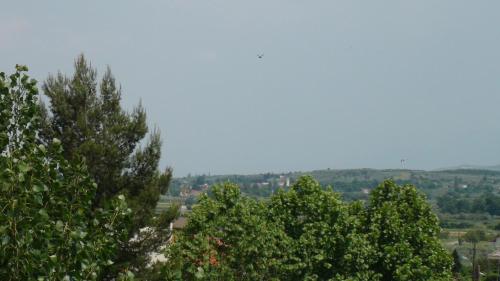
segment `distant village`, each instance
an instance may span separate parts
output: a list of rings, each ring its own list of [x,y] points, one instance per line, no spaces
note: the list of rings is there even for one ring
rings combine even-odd
[[[211,184],[205,182],[201,184],[192,184],[188,181],[184,180],[181,185],[178,196],[183,199],[186,199],[190,197],[197,197],[204,193],[208,192],[211,186]],[[274,186],[281,188],[286,188],[290,187],[290,177],[285,176],[281,174],[279,177],[271,179],[266,181],[261,181],[249,184],[247,187],[252,188],[261,188],[265,187],[268,188]],[[245,188],[245,186],[242,187]]]

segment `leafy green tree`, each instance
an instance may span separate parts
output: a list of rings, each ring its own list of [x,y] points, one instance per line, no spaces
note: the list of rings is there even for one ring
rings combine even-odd
[[[482,230],[478,229],[475,229],[467,231],[463,237],[465,240],[465,241],[469,242],[473,244],[476,244],[486,239],[486,233]]]
[[[266,208],[264,204],[253,199],[242,196],[238,187],[232,184],[225,184],[212,187],[212,197],[203,194],[189,217],[189,223],[182,233],[175,237],[175,243],[169,248],[168,255],[167,274],[168,278],[178,280],[287,280],[283,274],[282,261],[286,253],[287,239],[282,229],[266,220]]]
[[[432,211],[424,196],[418,192],[416,188],[410,185],[398,186],[392,181],[387,180],[371,192],[371,196],[364,225],[372,243],[377,249],[377,260],[374,266],[374,270],[382,275],[381,281],[450,280],[452,262],[450,256],[441,245],[439,239],[440,228],[437,217]]]
[[[102,275],[103,269],[112,264],[119,241],[127,234],[123,231],[130,212],[122,195],[101,208],[92,210],[91,202],[96,192],[96,186],[88,175],[86,167],[79,160],[71,163],[63,158],[63,149],[61,143],[57,138],[42,145],[38,137],[41,121],[37,98],[36,81],[26,76],[27,66],[16,66],[17,71],[9,77],[0,72],[0,244],[0,280],[98,280]]]
[[[473,246],[473,250],[472,248],[473,253],[473,257],[472,261],[473,267],[473,273],[478,272],[477,265],[476,256],[477,248],[477,244],[481,241],[485,240],[486,239],[486,235],[484,231],[482,230],[477,229],[473,229],[465,233],[464,237],[465,241],[471,243]],[[478,279],[478,277],[473,275],[474,280]]]
[[[214,187],[212,195],[204,195],[194,208],[186,228],[177,235],[169,249],[167,266],[163,267],[163,278],[177,280],[330,280],[410,281],[451,280],[451,257],[440,244],[438,236],[440,230],[437,219],[421,194],[412,186],[398,186],[389,180],[374,190],[369,205],[365,207],[361,202],[343,203],[338,194],[329,189],[324,189],[311,176],[300,177],[288,191],[281,190],[268,201],[264,202],[242,196],[238,187],[231,184]]]
[[[357,204],[351,206],[341,201],[339,194],[335,193],[330,189],[322,190],[320,184],[311,177],[307,176],[298,179],[288,192],[279,191],[271,200],[269,214],[271,220],[284,228],[287,238],[291,240],[288,258],[282,262],[286,265],[288,280],[378,280],[378,277],[370,267],[376,253],[368,241],[367,236],[362,233],[362,223],[358,215],[363,209]]]
[[[157,171],[161,153],[161,139],[158,131],[153,131],[143,148],[139,147],[139,143],[144,139],[148,131],[145,110],[139,105],[130,114],[120,107],[121,89],[117,84],[114,77],[108,67],[99,84],[96,70],[86,60],[82,54],[75,62],[75,72],[71,78],[60,73],[48,77],[43,86],[44,93],[49,99],[48,108],[44,107],[44,129],[42,133],[45,139],[61,138],[65,158],[71,160],[83,157],[89,169],[90,174],[97,184],[97,192],[92,199],[93,209],[99,209],[118,194],[124,194],[132,211],[132,222],[128,228],[128,237],[120,244],[119,259],[114,266],[118,269],[129,268],[136,271],[145,267],[148,261],[148,253],[154,251],[168,239],[169,235],[167,230],[168,222],[166,218],[161,223],[154,220],[154,212],[161,193],[166,192],[171,178],[171,170]],[[144,226],[150,226],[146,232],[138,232]]]

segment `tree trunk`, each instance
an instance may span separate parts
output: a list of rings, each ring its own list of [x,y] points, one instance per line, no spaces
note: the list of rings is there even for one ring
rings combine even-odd
[[[480,274],[479,265],[476,264],[476,249],[477,243],[473,243],[473,256],[472,263],[473,267],[472,274],[472,280],[475,281],[479,281],[480,277]]]

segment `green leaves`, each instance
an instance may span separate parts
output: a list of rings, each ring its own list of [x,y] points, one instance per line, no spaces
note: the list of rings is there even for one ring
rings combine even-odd
[[[15,68],[17,72],[23,72],[28,71],[28,67],[26,65],[22,65],[16,64]],[[28,79],[23,79],[23,83],[25,83],[27,80]],[[26,75],[25,77],[27,77]]]
[[[278,261],[283,259],[286,252],[286,238],[278,227],[267,220],[266,211],[264,204],[242,196],[237,186],[230,184],[225,184],[213,188],[213,197],[203,196],[193,210],[189,223],[183,234],[175,238],[179,241],[167,250],[169,262],[167,269],[172,276],[180,275],[182,280],[269,280],[274,278],[283,279],[281,265]]]
[[[205,275],[203,268],[199,267],[198,267],[194,275],[196,279],[202,279],[206,276]]]
[[[60,220],[58,220],[55,225],[55,227],[57,231],[62,232],[64,231],[64,223]]]
[[[414,186],[397,186],[393,181],[386,181],[372,191],[364,228],[368,234],[372,245],[374,245],[379,253],[375,268],[381,275],[383,280],[423,280],[450,280],[451,259],[449,255],[439,242],[438,235],[440,230],[437,218],[426,201],[424,196],[418,192]]]
[[[372,280],[373,272],[362,266],[371,261],[371,257],[374,253],[361,229],[358,217],[351,215],[349,205],[341,201],[339,196],[330,189],[323,190],[318,182],[311,177],[300,177],[288,192],[280,192],[271,198],[269,218],[275,223],[283,226],[286,235],[290,238],[289,255],[289,260],[283,262],[292,265],[287,275],[291,279],[296,280],[317,279],[326,280],[334,278],[341,280],[354,278],[350,280]]]
[[[159,131],[153,131],[148,140],[144,140],[148,130],[145,111],[140,104],[130,113],[121,108],[121,89],[108,67],[101,79],[97,76],[97,71],[81,54],[75,61],[73,74],[69,75],[58,74],[49,76],[43,84],[43,90],[48,99],[48,106],[41,106],[40,115],[42,125],[40,134],[46,142],[52,142],[52,149],[63,155],[66,160],[79,163],[83,159],[86,163],[89,175],[96,182],[96,191],[89,199],[94,210],[105,207],[117,196],[121,196],[131,210],[122,209],[122,215],[131,216],[131,223],[125,226],[129,234],[123,240],[119,249],[120,261],[112,266],[114,273],[108,272],[108,278],[116,277],[117,273],[128,268],[144,269],[148,262],[149,253],[157,250],[169,239],[169,234],[164,225],[154,225],[155,208],[161,193],[167,190],[171,175],[170,168],[160,173],[158,169],[162,145]],[[129,240],[145,226],[155,229],[156,233],[144,241],[129,243]]]
[[[324,189],[312,177],[301,177],[288,192],[280,191],[265,203],[241,196],[238,186],[231,184],[215,186],[211,196],[202,196],[189,218],[188,226],[174,238],[176,242],[167,250],[168,261],[164,268],[169,278],[177,280],[288,280],[413,281],[450,280],[450,263],[449,256],[439,243],[437,219],[423,197],[411,186],[400,187],[389,181],[375,189],[367,207],[358,202],[349,204],[341,201],[339,196],[329,188]]]
[[[36,136],[40,128],[38,105],[36,100],[37,90],[34,81],[22,72],[28,69],[24,66],[17,66],[17,72],[6,81],[5,75],[0,75],[0,137],[0,147],[3,152],[0,156],[0,280],[96,280],[113,258],[118,241],[123,239],[123,225],[127,220],[127,206],[123,199],[119,204],[113,200],[108,208],[91,211],[91,200],[95,193],[95,188],[83,165],[78,162],[70,163],[63,158],[60,144],[48,142],[47,147],[40,144]]]
[[[41,219],[48,220],[49,218],[49,216],[46,210],[44,209],[40,209],[38,212],[38,214],[43,218]]]

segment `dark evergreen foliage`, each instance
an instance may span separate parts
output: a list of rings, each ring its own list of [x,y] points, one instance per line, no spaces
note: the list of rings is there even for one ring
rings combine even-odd
[[[452,272],[455,274],[460,274],[462,271],[462,265],[460,260],[460,256],[457,250],[458,249],[455,249],[452,254],[453,259],[453,263]]]
[[[92,177],[97,184],[97,192],[92,201],[94,208],[100,208],[119,194],[124,194],[133,214],[128,239],[139,233],[139,228],[152,225],[155,235],[140,235],[134,242],[122,241],[119,254],[120,259],[114,266],[118,269],[124,268],[137,269],[144,268],[147,262],[147,254],[156,249],[168,239],[169,235],[165,230],[169,225],[156,225],[153,219],[155,207],[161,193],[165,193],[168,188],[171,176],[171,169],[159,173],[158,168],[162,144],[159,131],[155,130],[149,136],[149,140],[144,143],[144,147],[139,147],[148,132],[145,111],[140,104],[129,113],[120,106],[122,92],[109,68],[108,68],[98,83],[97,72],[82,54],[76,60],[74,66],[75,72],[71,78],[61,73],[49,76],[43,86],[44,93],[49,99],[48,107],[44,107],[44,125],[43,135],[45,139],[60,138],[66,159],[84,158]]]

